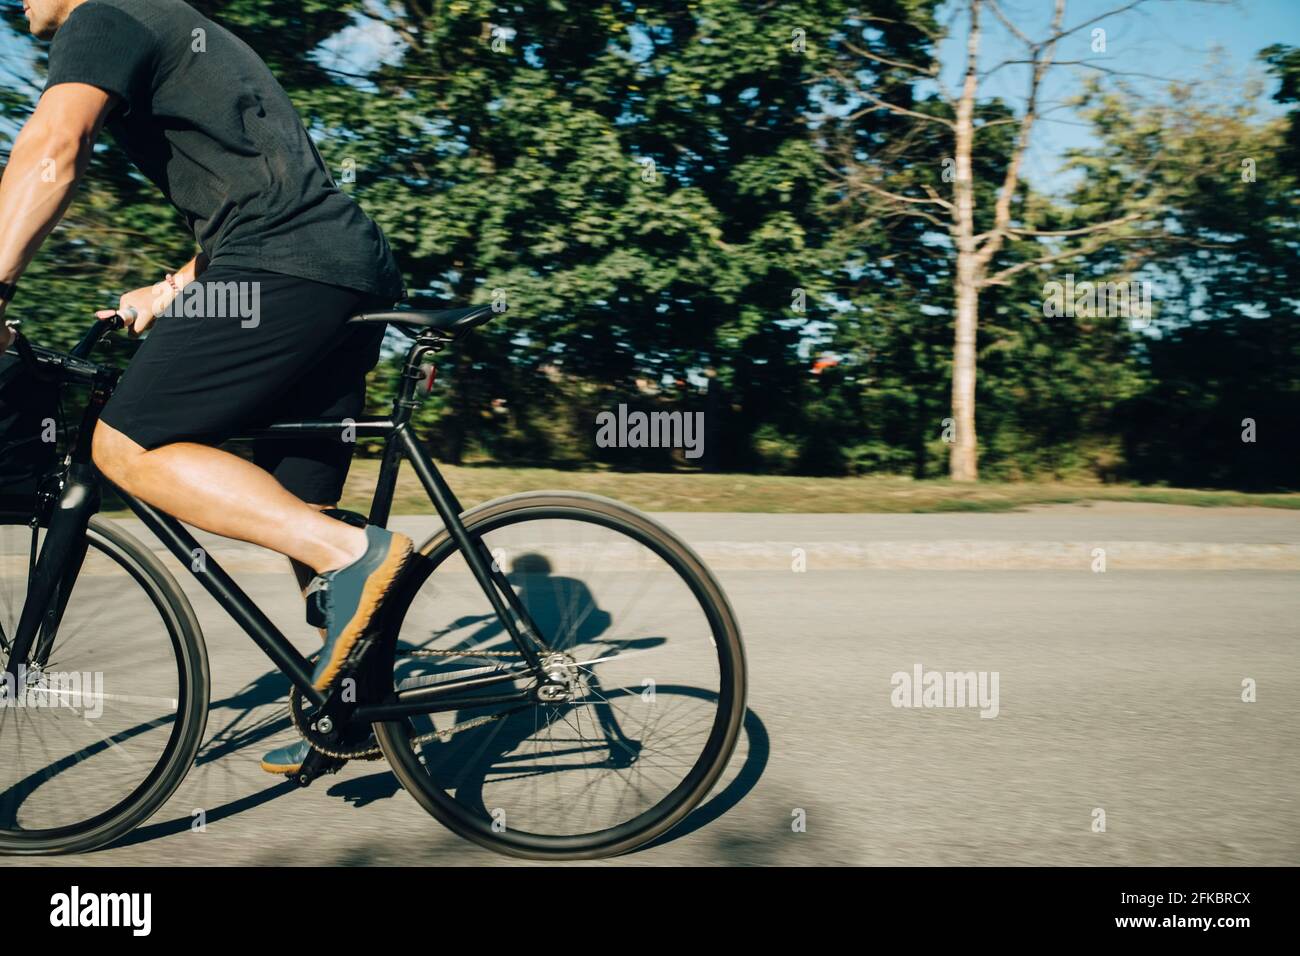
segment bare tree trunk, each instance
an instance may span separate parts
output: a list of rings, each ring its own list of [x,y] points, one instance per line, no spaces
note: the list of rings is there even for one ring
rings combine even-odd
[[[967,64],[962,91],[955,110],[954,136],[955,162],[953,232],[956,248],[954,347],[952,369],[952,412],[954,433],[949,462],[950,478],[956,481],[975,481],[978,476],[975,418],[976,332],[978,321],[978,292],[981,271],[975,236],[972,162],[974,105],[978,84],[977,61],[980,40],[980,1],[972,0],[970,7],[971,20],[967,48]]]
[[[1147,219],[1150,201],[1116,218],[1075,228],[1042,230],[1016,223],[1014,204],[1021,181],[1021,169],[1038,116],[1040,90],[1046,73],[1053,66],[1058,43],[1109,17],[1135,8],[1148,0],[1121,0],[1113,10],[1088,16],[1069,29],[1063,28],[1066,0],[1053,0],[1052,21],[1046,36],[1036,41],[1010,19],[997,0],[963,0],[970,19],[961,94],[951,97],[939,81],[939,98],[953,109],[953,119],[889,102],[834,68],[830,73],[865,102],[860,113],[851,113],[847,119],[878,110],[947,128],[953,136],[954,161],[953,194],[950,202],[928,185],[922,185],[923,196],[904,185],[901,191],[876,182],[892,158],[888,155],[849,174],[847,181],[851,194],[868,194],[878,213],[890,219],[901,216],[920,218],[949,233],[955,255],[954,290],[954,338],[951,397],[952,424],[948,474],[955,481],[978,480],[978,437],[976,426],[977,339],[981,290],[990,286],[1005,286],[1016,273],[1089,254]],[[988,231],[976,233],[973,158],[976,135],[986,126],[974,124],[980,79],[981,16],[988,13],[1024,46],[1023,59],[1007,59],[983,75],[1011,63],[1029,64],[1029,84],[1022,116],[999,119],[984,125],[1014,122],[1019,126],[991,213]],[[848,48],[870,62],[937,80],[938,67],[911,64],[879,55],[850,43]],[[1021,242],[1018,260],[999,269],[993,260],[1009,241],[1046,238],[1080,238],[1079,243],[1034,247]],[[846,161],[852,171],[857,166],[852,154]]]
[[[954,440],[950,448],[950,478],[955,481],[976,481],[978,476],[975,412],[976,358],[975,342],[978,319],[978,291],[975,258],[972,252],[959,252],[957,260],[955,327],[952,374],[952,409]]]

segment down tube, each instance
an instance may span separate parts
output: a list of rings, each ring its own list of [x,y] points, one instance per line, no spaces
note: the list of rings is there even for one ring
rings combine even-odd
[[[324,705],[325,695],[313,686],[311,665],[293,646],[220,565],[209,555],[202,572],[191,571],[192,576],[211,594],[218,604],[250,637],[254,642],[309,700],[316,706]],[[194,553],[200,549],[196,540],[178,520],[161,512],[129,494],[123,493],[122,497],[140,519],[163,543],[184,567],[188,567]]]

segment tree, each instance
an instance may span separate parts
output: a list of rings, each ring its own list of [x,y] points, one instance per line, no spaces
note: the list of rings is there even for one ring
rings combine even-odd
[[[573,416],[570,431],[586,431],[582,457],[605,455],[593,445],[592,410],[639,397],[638,379],[664,389],[700,381],[703,369],[718,369],[724,465],[753,466],[752,438],[764,425],[798,435],[812,394],[801,343],[809,323],[830,317],[820,295],[834,272],[834,224],[826,218],[816,131],[807,125],[826,48],[849,7],[833,0],[754,5],[734,0],[709,3],[575,4],[530,0],[508,7],[468,0],[448,5],[397,3],[358,12],[396,36],[396,54],[359,78],[314,91],[303,103],[322,131],[321,150],[331,166],[353,161],[354,190],[385,228],[416,292],[444,302],[502,301],[508,311],[457,351],[439,429],[445,455],[457,459],[475,442],[500,455],[527,443],[536,458],[556,452],[544,440],[554,415]],[[496,396],[519,414],[489,422],[475,413]],[[546,398],[567,389],[559,409]]]
[[[1096,146],[1073,156],[1071,162],[1088,170],[1072,200],[1103,215],[1128,188],[1126,164],[1132,155],[1153,152],[1165,157],[1158,170],[1165,238],[1155,252],[1115,247],[1097,250],[1087,258],[1091,269],[1105,272],[1125,269],[1127,256],[1146,257],[1142,276],[1159,290],[1160,314],[1135,344],[1143,385],[1116,405],[1113,428],[1123,439],[1126,476],[1140,480],[1261,489],[1294,487],[1300,401],[1300,242],[1296,234],[1296,211],[1300,206],[1300,178],[1293,148],[1300,109],[1282,118],[1267,118],[1259,108],[1260,85],[1211,72],[1195,86],[1175,85],[1162,101],[1134,108],[1130,98],[1091,91],[1084,114],[1097,128]],[[1273,46],[1262,55],[1281,81],[1276,99],[1294,104],[1300,61],[1291,50]]]
[[[1127,194],[1114,214],[1102,219],[1081,217],[1077,210],[1059,210],[1033,198],[1022,179],[1024,159],[1044,107],[1041,101],[1045,78],[1054,66],[1097,66],[1084,60],[1060,60],[1057,55],[1061,41],[1144,2],[1135,0],[1066,27],[1066,0],[1055,0],[1048,32],[1036,39],[1015,23],[995,0],[966,0],[957,5],[966,20],[965,60],[958,93],[949,93],[941,81],[935,50],[943,34],[916,20],[912,25],[927,32],[926,59],[908,61],[884,54],[875,45],[874,18],[867,16],[862,44],[848,45],[859,61],[836,70],[833,77],[849,91],[845,97],[862,105],[844,119],[849,123],[883,112],[900,120],[890,144],[866,142],[854,131],[844,138],[831,168],[868,223],[880,223],[899,218],[919,219],[943,239],[952,261],[953,338],[951,372],[951,404],[954,434],[948,459],[952,479],[968,482],[979,477],[976,421],[976,362],[981,298],[1027,270],[1076,259],[1106,245],[1124,241],[1151,230],[1160,199],[1147,190]],[[980,101],[981,83],[1000,69],[1023,66],[1027,90],[1018,109]],[[999,23],[1023,49],[1023,54],[984,69],[980,61],[987,17]],[[906,78],[927,80],[938,91],[916,102],[900,102],[889,94],[913,89]],[[935,157],[943,158],[945,176],[936,168]],[[941,179],[952,183],[945,197]]]

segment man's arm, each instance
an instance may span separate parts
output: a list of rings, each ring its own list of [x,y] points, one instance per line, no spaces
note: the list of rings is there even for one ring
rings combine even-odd
[[[201,252],[176,271],[168,275],[163,281],[124,293],[120,298],[117,309],[102,309],[95,313],[98,318],[105,318],[117,314],[124,318],[126,329],[133,335],[141,334],[152,326],[157,316],[162,313],[185,286],[194,281],[207,269],[209,261],[205,253]]]
[[[0,283],[15,284],[47,236],[65,212],[88,163],[98,134],[117,97],[87,83],[61,83],[47,89],[16,139],[0,184]],[[0,331],[0,351],[9,344],[10,335]],[[7,306],[7,299],[0,296],[0,317]]]
[[[207,255],[201,252],[174,273],[174,277],[177,287],[181,288],[197,279],[206,269],[208,265]]]

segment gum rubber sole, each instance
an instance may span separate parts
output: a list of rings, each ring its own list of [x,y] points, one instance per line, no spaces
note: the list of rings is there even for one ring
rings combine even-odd
[[[286,764],[270,764],[264,760],[260,762],[260,768],[264,771],[274,774],[297,774],[302,768],[302,763],[290,765]]]
[[[392,537],[388,554],[381,565],[366,580],[357,610],[333,646],[329,663],[319,679],[312,683],[316,690],[324,691],[328,689],[356,651],[365,649],[359,644],[369,625],[379,611],[389,591],[414,553],[413,541],[405,535],[395,533]]]

